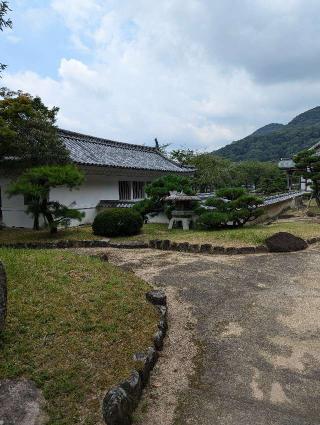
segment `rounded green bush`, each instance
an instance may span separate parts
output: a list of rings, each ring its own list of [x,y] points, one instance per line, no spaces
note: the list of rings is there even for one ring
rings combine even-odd
[[[143,220],[140,214],[136,211],[129,209],[113,208],[115,209],[107,209],[101,212],[96,216],[92,225],[93,232],[95,235],[111,237],[120,236],[128,236],[138,234],[141,229],[143,224]]]
[[[217,229],[226,225],[228,221],[228,216],[226,213],[213,211],[214,212],[206,212],[202,214],[199,218],[197,222],[197,227],[202,230],[212,230]]]

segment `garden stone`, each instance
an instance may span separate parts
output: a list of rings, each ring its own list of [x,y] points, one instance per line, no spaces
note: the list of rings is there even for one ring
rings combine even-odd
[[[259,246],[258,245],[255,249],[255,252],[258,253],[264,253],[268,252],[268,250],[266,246],[262,245]]]
[[[227,247],[225,250],[226,254],[233,255],[238,254],[238,250],[236,248],[232,247]]]
[[[154,343],[156,350],[161,351],[162,351],[164,343],[165,332],[162,330],[160,329],[155,333],[154,338]]]
[[[176,242],[171,242],[170,249],[171,250],[176,251],[178,248],[178,243]]]
[[[153,290],[146,293],[146,299],[151,303],[155,305],[160,305],[165,306],[167,302],[165,293],[163,291],[157,290]]]
[[[177,247],[178,251],[183,252],[187,252],[189,249],[189,244],[188,242],[184,242],[182,243],[178,243]]]
[[[7,307],[7,284],[6,273],[3,265],[0,261],[0,333],[4,330],[6,317]]]
[[[199,253],[200,251],[200,245],[198,244],[189,244],[189,252],[194,253]]]
[[[170,249],[170,245],[171,241],[169,240],[163,240],[161,245],[161,249],[165,250],[169,250]]]
[[[33,381],[22,379],[11,380],[7,379],[0,381],[0,424],[7,425],[41,425],[47,423],[47,417],[44,411],[45,402],[41,392],[36,386]]]
[[[256,252],[255,247],[240,247],[237,249],[239,254],[252,254]]]
[[[155,248],[156,246],[156,241],[154,240],[150,240],[149,243],[149,247],[151,248]]]
[[[157,240],[156,239],[155,244],[156,249],[161,249],[162,241],[163,240]]]
[[[102,411],[103,417],[105,421],[108,425],[131,425],[132,421],[131,417],[133,410],[133,403],[124,389],[120,386],[112,389],[108,392],[104,398],[102,405]]]
[[[138,364],[138,369],[141,376],[143,387],[145,387],[149,380],[150,374],[156,363],[159,355],[158,354],[154,347],[150,347],[147,352],[148,353],[137,353],[134,355],[134,359]]]
[[[168,324],[166,319],[164,318],[159,321],[158,325],[159,331],[160,329],[163,333],[165,337],[168,328]]]
[[[166,306],[162,305],[157,305],[157,307],[160,313],[161,317],[161,318],[166,320],[167,318],[167,312],[168,310]]]
[[[212,246],[211,250],[211,254],[225,254],[225,248],[221,246]]]
[[[211,252],[212,246],[211,244],[202,244],[200,247],[200,251],[201,253],[205,253],[209,254]]]
[[[266,239],[266,244],[270,252],[290,252],[303,250],[307,248],[308,246],[307,242],[301,238],[286,232],[279,232]]]
[[[134,370],[131,374],[130,378],[129,378],[121,383],[120,386],[126,393],[130,398],[132,403],[132,407],[135,409],[137,406],[141,397],[142,391],[142,384],[141,377],[138,371]]]
[[[313,244],[317,242],[317,238],[313,237],[314,238],[307,239],[307,243],[309,244]]]

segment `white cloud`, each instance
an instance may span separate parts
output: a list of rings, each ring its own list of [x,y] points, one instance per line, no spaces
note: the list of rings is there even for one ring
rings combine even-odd
[[[303,0],[289,0],[285,2],[278,0],[258,0],[253,3],[248,0],[167,0],[155,3],[148,0],[69,0],[52,0],[51,7],[64,21],[70,32],[70,42],[80,50],[91,53],[87,62],[76,57],[61,59],[58,80],[43,78],[29,71],[5,76],[4,82],[12,88],[22,88],[40,96],[50,104],[60,106],[59,124],[63,127],[107,137],[141,143],[152,143],[155,136],[164,142],[213,149],[233,140],[241,138],[257,128],[270,122],[284,122],[300,112],[319,103],[320,80],[316,72],[320,61],[320,43],[317,36],[316,12],[320,12],[320,5],[314,0],[309,0],[307,9]]]

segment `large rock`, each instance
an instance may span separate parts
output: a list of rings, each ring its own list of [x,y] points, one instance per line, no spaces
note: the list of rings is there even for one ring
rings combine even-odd
[[[306,249],[308,246],[307,242],[301,238],[286,232],[280,232],[273,235],[266,240],[266,244],[270,252],[290,252],[302,250]]]
[[[7,308],[7,282],[5,270],[3,265],[0,261],[0,334],[4,329],[6,316]]]
[[[7,379],[0,381],[0,424],[7,425],[41,425],[47,423],[48,418],[44,411],[45,402],[41,392],[31,380],[19,379],[11,380]]]

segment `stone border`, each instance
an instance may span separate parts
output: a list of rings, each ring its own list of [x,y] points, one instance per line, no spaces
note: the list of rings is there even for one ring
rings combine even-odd
[[[158,308],[160,315],[160,319],[158,325],[158,330],[154,335],[154,346],[148,348],[147,352],[143,353],[136,353],[134,357],[137,367],[127,379],[107,392],[102,403],[102,413],[105,423],[109,425],[132,425],[132,414],[137,407],[141,398],[143,390],[149,381],[150,375],[158,359],[159,355],[158,351],[163,350],[163,342],[168,328],[167,311],[167,302],[165,294],[162,291],[154,290],[146,294],[147,300]]]
[[[0,248],[25,249],[57,249],[80,248],[105,248],[128,249],[146,249],[148,248],[161,250],[174,251],[212,255],[236,255],[268,253],[269,251],[265,245],[237,247],[226,247],[209,244],[192,244],[188,242],[176,242],[169,240],[151,240],[148,242],[131,241],[133,242],[110,242],[110,240],[61,240],[54,242],[22,242],[3,244],[0,243]],[[309,245],[320,242],[320,237],[315,237],[305,240]]]
[[[110,247],[114,248],[131,249],[137,249],[148,248],[149,245],[147,243],[135,242],[114,243],[107,240],[59,240],[55,242],[24,242],[10,243],[4,244],[0,243],[0,248],[25,249],[57,249],[80,248],[103,248]]]
[[[234,247],[229,247],[217,246],[210,244],[191,244],[187,242],[173,242],[169,240],[150,240],[149,244],[149,248],[174,251],[193,253],[197,253],[213,255],[227,255],[250,254],[265,253],[269,252],[266,246],[262,245],[258,246]]]
[[[306,242],[310,245],[315,243],[320,242],[320,237],[312,237],[314,238],[307,239]]]

